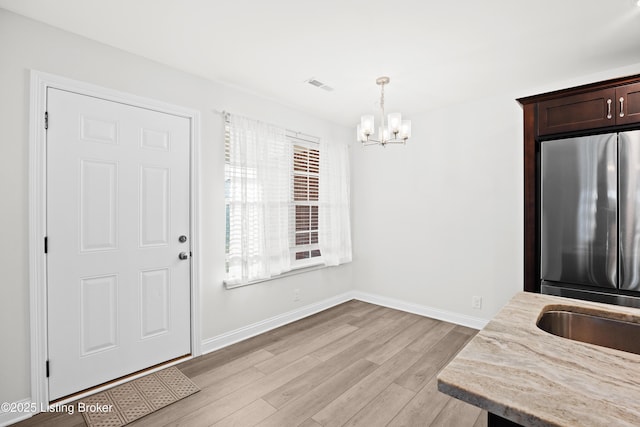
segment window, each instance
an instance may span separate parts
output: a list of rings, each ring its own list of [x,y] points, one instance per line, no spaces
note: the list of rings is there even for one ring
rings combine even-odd
[[[225,124],[225,190],[226,224],[225,236],[226,274],[225,285],[229,288],[264,280],[294,269],[320,264],[337,265],[351,260],[349,208],[348,150],[347,145],[310,142],[297,134],[278,127],[236,115],[228,115]]]
[[[294,230],[292,238],[291,251],[296,265],[308,265],[313,258],[317,258],[321,256],[318,242],[319,212],[320,160],[320,153],[318,147],[313,148],[309,145],[304,145],[294,140],[292,170],[293,186]]]

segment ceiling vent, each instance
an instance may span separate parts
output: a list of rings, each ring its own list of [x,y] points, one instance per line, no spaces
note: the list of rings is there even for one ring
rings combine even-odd
[[[320,81],[315,79],[316,78],[311,78],[305,81],[305,82],[313,86],[317,87],[326,91],[330,92],[334,90],[333,88]]]

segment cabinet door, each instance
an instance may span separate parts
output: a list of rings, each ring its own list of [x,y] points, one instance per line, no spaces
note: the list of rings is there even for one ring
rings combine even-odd
[[[616,88],[616,124],[640,123],[640,83],[636,83],[623,86]]]
[[[615,89],[605,89],[542,102],[538,103],[538,135],[546,135],[564,132],[605,127],[615,124]],[[640,97],[636,102],[640,105]]]

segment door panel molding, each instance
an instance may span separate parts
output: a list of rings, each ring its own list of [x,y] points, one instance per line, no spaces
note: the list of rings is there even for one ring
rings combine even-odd
[[[200,333],[200,296],[199,273],[200,269],[199,256],[200,252],[199,229],[199,172],[198,163],[200,147],[200,115],[199,111],[82,82],[35,70],[30,70],[29,151],[29,261],[30,319],[31,401],[39,408],[49,404],[48,385],[46,367],[48,343],[47,338],[47,282],[46,255],[44,251],[44,239],[46,235],[46,196],[47,192],[46,171],[46,145],[45,116],[47,101],[47,88],[59,89],[187,118],[190,123],[190,225],[192,255],[191,262],[191,352],[194,358],[202,353]],[[94,123],[87,130],[87,136],[100,139],[105,143],[114,143],[117,139],[117,130],[110,129],[103,123]],[[141,136],[151,148],[161,149],[165,142],[155,134]]]

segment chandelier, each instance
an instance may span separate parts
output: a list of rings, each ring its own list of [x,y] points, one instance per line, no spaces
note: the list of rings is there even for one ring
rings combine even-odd
[[[384,86],[390,82],[390,77],[383,76],[376,79],[376,84],[381,86],[380,107],[380,118],[381,124],[378,129],[378,138],[373,137],[375,130],[375,126],[374,115],[362,115],[361,122],[357,127],[357,138],[364,145],[380,145],[406,143],[411,134],[411,120],[402,120],[400,113],[390,113],[385,123],[384,96]]]

